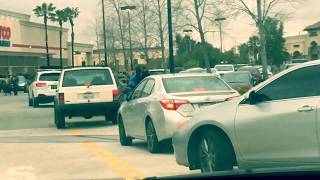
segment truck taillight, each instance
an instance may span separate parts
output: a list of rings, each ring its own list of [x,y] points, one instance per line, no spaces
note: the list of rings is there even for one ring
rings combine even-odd
[[[64,97],[64,93],[60,93],[59,92],[58,97],[60,103],[64,103],[65,98]]]
[[[37,82],[36,85],[36,87],[46,87],[48,85],[46,83],[42,82]]]
[[[162,99],[160,102],[160,103],[164,109],[169,110],[178,110],[181,105],[187,104],[191,103],[187,100],[183,100],[171,99]]]
[[[113,95],[113,99],[117,99],[119,95],[119,90],[117,88],[116,90],[112,90]]]

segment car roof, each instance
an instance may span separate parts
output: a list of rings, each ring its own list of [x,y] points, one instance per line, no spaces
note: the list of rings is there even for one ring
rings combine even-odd
[[[106,69],[111,70],[111,68],[110,67],[106,67],[98,66],[100,67],[94,66],[88,66],[90,67],[86,66],[88,67],[72,67],[68,68],[70,67],[63,69],[63,71],[68,71],[79,70],[94,69]]]
[[[193,77],[197,76],[198,77],[211,76],[218,77],[218,75],[209,73],[177,73],[173,74],[166,74],[152,75],[147,77],[159,79],[168,78],[184,77]]]
[[[40,74],[44,74],[57,73],[61,73],[61,71],[57,70],[49,70],[47,71],[39,71],[36,73]]]
[[[224,74],[224,75],[235,74],[252,74],[250,72],[246,71],[234,71],[236,72],[232,72]]]

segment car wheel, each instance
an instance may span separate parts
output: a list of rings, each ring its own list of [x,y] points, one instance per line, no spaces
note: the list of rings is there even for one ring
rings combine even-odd
[[[33,100],[32,104],[34,108],[35,108],[39,107],[39,103],[38,99],[34,97]]]
[[[111,113],[107,113],[109,114],[105,116],[106,120],[106,121],[110,121],[111,119],[112,124],[117,124],[118,119],[117,118],[117,112],[109,112]]]
[[[119,132],[120,144],[123,146],[128,146],[132,144],[132,138],[126,136],[125,128],[122,120],[121,116],[119,116],[119,120],[118,125]]]
[[[32,99],[28,98],[28,104],[30,107],[33,106],[33,102]]]
[[[233,168],[233,158],[232,160],[233,155],[231,150],[230,148],[220,135],[217,133],[209,131],[207,131],[202,134],[202,136],[198,145],[199,160],[201,172],[212,172],[217,171],[232,170]]]
[[[62,129],[65,128],[65,117],[63,111],[60,110],[55,107],[54,110],[54,120],[55,124],[58,129]]]
[[[151,120],[149,121],[148,121],[146,129],[147,141],[147,145],[148,149],[151,153],[155,153],[159,152],[159,144],[155,129],[153,124]]]

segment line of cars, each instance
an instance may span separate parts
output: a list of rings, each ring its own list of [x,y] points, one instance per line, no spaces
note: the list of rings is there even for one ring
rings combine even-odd
[[[246,169],[264,167],[272,167],[311,164],[319,164],[319,143],[317,120],[317,110],[319,106],[320,84],[317,75],[320,71],[320,61],[315,61],[292,67],[262,82],[242,95],[230,86],[233,82],[226,83],[228,76],[233,73],[240,79],[245,75],[250,78],[251,73],[247,71],[226,72],[221,77],[214,73],[192,72],[185,72],[173,74],[160,74],[152,75],[142,80],[134,90],[126,89],[121,93],[118,89],[116,81],[110,68],[104,67],[87,67],[62,69],[55,89],[54,104],[54,118],[57,128],[65,128],[65,117],[81,116],[88,118],[98,115],[104,115],[106,120],[118,125],[120,143],[124,146],[130,146],[134,139],[141,139],[146,141],[148,150],[152,153],[159,152],[163,142],[172,140],[175,156],[178,164],[194,169],[199,169],[203,172],[208,172],[224,170],[232,170],[234,166]],[[126,94],[125,101],[120,104],[118,100],[120,93]]]

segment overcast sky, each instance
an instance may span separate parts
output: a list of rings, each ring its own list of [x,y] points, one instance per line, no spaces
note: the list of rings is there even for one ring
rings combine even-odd
[[[41,19],[33,16],[32,9],[43,2],[51,2],[55,4],[58,8],[62,8],[68,6],[75,7],[79,7],[81,13],[76,21],[76,42],[87,42],[94,43],[95,36],[94,33],[94,24],[96,13],[100,11],[101,8],[98,5],[101,0],[8,0],[0,0],[0,8],[2,9],[29,14],[31,14],[32,16],[31,20],[37,22],[41,22]],[[286,36],[297,35],[302,32],[305,27],[316,22],[320,21],[320,17],[319,0],[304,0],[302,6],[295,11],[288,20],[284,24]],[[245,16],[241,16],[234,20],[229,20],[227,27],[224,28],[226,32],[223,39],[224,43],[224,48],[227,49],[235,45],[238,45],[248,40],[248,38],[256,32],[256,28],[252,25],[252,21]],[[214,42],[215,46],[219,46],[218,33],[209,33],[207,36],[207,40],[210,42]],[[198,38],[195,32],[194,34],[194,38]],[[217,29],[216,27],[211,29]]]

